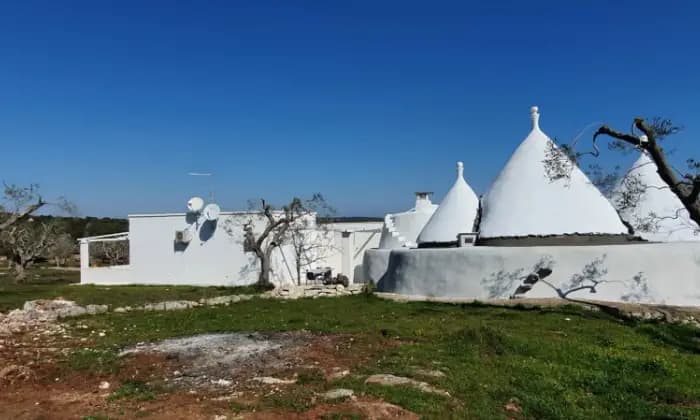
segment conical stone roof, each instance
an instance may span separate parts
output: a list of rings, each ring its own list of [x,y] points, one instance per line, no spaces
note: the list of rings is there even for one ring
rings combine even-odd
[[[629,233],[615,209],[579,168],[574,165],[570,177],[566,179],[553,180],[547,176],[544,163],[551,148],[556,146],[548,136],[540,130],[538,107],[531,107],[531,115],[533,126],[531,132],[515,151],[482,200],[482,211],[479,233],[481,238],[506,238],[532,236],[547,236],[579,234],[584,235],[597,234],[616,235]]]
[[[417,238],[418,244],[443,243],[457,242],[457,234],[473,232],[479,205],[478,197],[464,179],[463,174],[463,162],[457,162],[457,179],[427,223]]]
[[[690,217],[680,200],[668,187],[658,174],[656,165],[646,153],[642,152],[639,158],[613,192],[612,202],[619,211],[622,218],[632,226],[637,234],[650,241],[700,241],[700,235],[697,235],[698,225]]]

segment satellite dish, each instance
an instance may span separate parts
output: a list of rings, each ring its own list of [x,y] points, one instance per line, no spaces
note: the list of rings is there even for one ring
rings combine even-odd
[[[204,202],[202,198],[198,197],[192,197],[187,203],[187,207],[189,212],[196,213],[200,213],[202,210],[204,206]]]
[[[217,221],[220,214],[220,208],[217,204],[211,203],[206,206],[203,211],[204,218],[208,221]]]

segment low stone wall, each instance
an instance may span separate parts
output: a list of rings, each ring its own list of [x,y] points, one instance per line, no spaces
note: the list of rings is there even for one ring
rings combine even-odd
[[[362,292],[362,285],[351,285],[347,288],[342,285],[339,284],[335,285],[313,285],[291,286],[282,286],[277,288],[262,295],[262,297],[285,299],[311,298],[326,297],[331,297],[353,295],[358,294]]]
[[[546,279],[552,287],[540,280],[525,296],[532,298],[559,297],[554,288],[568,289],[582,279],[591,277],[599,281],[595,295],[585,289],[570,294],[571,298],[607,301],[694,306],[700,306],[700,242],[588,246],[493,247],[479,246],[459,248],[423,249],[368,250],[365,254],[364,274],[377,285],[377,291],[428,297],[485,299],[510,297],[526,277],[542,264],[552,269],[552,274]]]

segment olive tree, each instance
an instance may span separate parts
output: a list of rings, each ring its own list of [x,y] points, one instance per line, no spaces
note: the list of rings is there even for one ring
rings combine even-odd
[[[30,267],[40,259],[44,258],[48,255],[49,251],[54,245],[59,235],[59,230],[55,224],[41,222],[31,218],[12,224],[0,233],[0,240],[10,252],[10,259],[12,263],[12,268],[14,273],[15,281],[20,282],[26,278],[26,269]]]
[[[247,221],[243,225],[243,243],[244,249],[255,254],[259,264],[258,281],[259,286],[267,287],[271,286],[272,260],[273,251],[285,245],[294,243],[292,238],[296,237],[298,241],[300,236],[294,233],[303,231],[308,220],[316,216],[316,210],[325,200],[321,194],[315,194],[309,199],[295,198],[280,208],[276,208],[264,199],[260,200],[260,205]],[[264,226],[261,231],[256,231],[256,219],[262,219]],[[232,226],[225,227],[231,233]]]
[[[676,167],[669,161],[664,145],[668,137],[677,133],[682,129],[667,119],[657,117],[649,119],[635,118],[632,123],[631,129],[627,132],[615,129],[606,124],[600,126],[593,135],[591,143],[592,149],[587,151],[576,151],[577,143],[563,144],[559,148],[552,146],[548,152],[544,162],[548,177],[552,180],[569,177],[572,169],[584,156],[599,157],[601,153],[599,142],[600,138],[608,139],[607,148],[611,151],[624,152],[636,149],[646,154],[656,166],[656,171],[666,186],[645,185],[632,177],[623,178],[627,190],[616,202],[618,209],[635,207],[646,190],[653,188],[668,188],[682,203],[683,208],[671,215],[649,215],[645,223],[652,226],[655,221],[649,219],[678,218],[681,210],[685,210],[690,219],[700,227],[700,162],[692,158],[686,159],[687,167],[683,170]],[[594,182],[605,192],[611,192],[611,186],[618,182],[618,176],[602,171],[599,165],[592,165]]]

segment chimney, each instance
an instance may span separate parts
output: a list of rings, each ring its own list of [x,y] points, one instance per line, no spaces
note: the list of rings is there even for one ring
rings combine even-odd
[[[430,207],[432,203],[430,197],[433,192],[415,192],[416,197],[415,210],[420,211]]]

